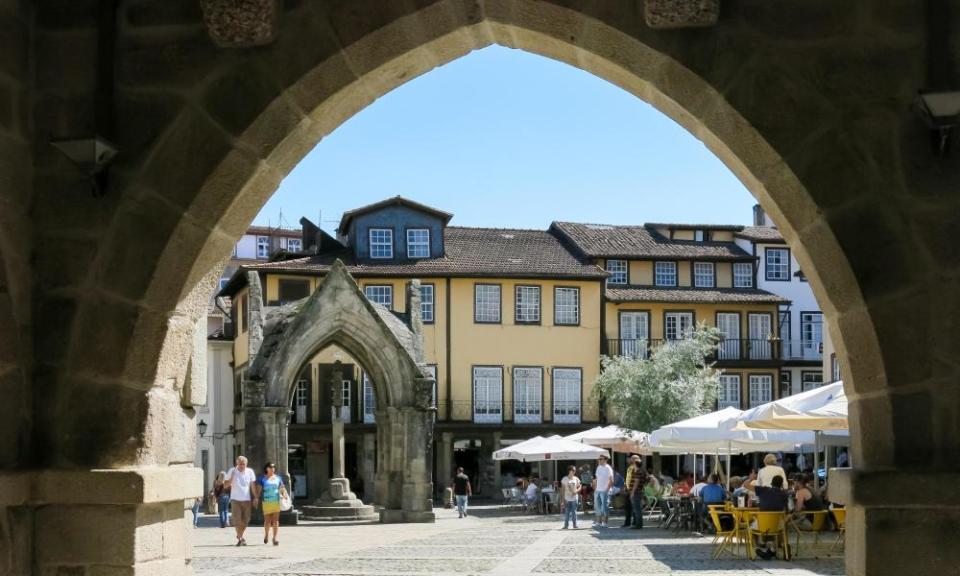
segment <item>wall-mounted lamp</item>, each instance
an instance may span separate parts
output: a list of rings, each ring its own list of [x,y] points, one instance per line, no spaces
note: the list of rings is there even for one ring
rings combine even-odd
[[[204,420],[200,419],[202,420],[198,423],[198,430],[201,438],[204,437],[206,431],[208,427]]]
[[[100,136],[95,135],[90,137],[67,139],[51,141],[51,145],[59,150],[76,165],[78,169],[88,176],[91,183],[94,196],[100,198],[105,192],[107,169],[118,152],[116,146]]]
[[[916,100],[916,106],[925,121],[931,129],[931,144],[934,151],[940,157],[946,156],[949,151],[953,130],[960,121],[960,91],[920,91]]]

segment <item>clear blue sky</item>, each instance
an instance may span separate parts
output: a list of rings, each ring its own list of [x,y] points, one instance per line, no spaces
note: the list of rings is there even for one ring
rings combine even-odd
[[[620,224],[649,222],[750,223],[754,198],[725,166],[697,139],[651,106],[606,81],[571,66],[528,53],[495,46],[480,50],[402,85],[353,117],[317,145],[284,181],[256,219],[256,223],[277,225],[281,210],[286,225],[297,227],[301,215],[316,221],[322,211],[324,230],[333,231],[343,211],[399,194],[454,214],[455,225],[533,228],[544,229],[554,220]]]

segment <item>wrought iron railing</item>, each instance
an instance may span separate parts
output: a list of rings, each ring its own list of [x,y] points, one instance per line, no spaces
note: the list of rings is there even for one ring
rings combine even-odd
[[[798,360],[821,361],[823,356],[822,351],[822,343],[818,341],[800,340],[782,340],[781,345],[782,358],[785,360]]]
[[[781,349],[780,342],[775,339],[722,339],[717,346],[716,352],[710,358],[711,360],[724,361],[767,360],[779,360],[781,356]],[[607,355],[646,359],[658,348],[676,340],[648,339],[608,339],[607,344]]]
[[[481,424],[539,424],[543,423],[566,424],[576,424],[585,421],[597,421],[599,414],[599,407],[595,401],[556,402],[488,402],[454,401],[449,404],[449,420],[458,421],[469,421]],[[440,410],[445,416],[447,403],[441,402]]]

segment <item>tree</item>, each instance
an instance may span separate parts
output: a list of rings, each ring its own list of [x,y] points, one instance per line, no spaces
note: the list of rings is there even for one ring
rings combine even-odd
[[[668,342],[654,349],[648,359],[618,356],[601,358],[602,371],[596,382],[594,393],[605,399],[608,407],[616,416],[621,426],[637,430],[651,431],[664,425],[699,415],[712,410],[716,399],[720,373],[706,359],[715,353],[720,336],[718,329],[701,324],[684,339]]]

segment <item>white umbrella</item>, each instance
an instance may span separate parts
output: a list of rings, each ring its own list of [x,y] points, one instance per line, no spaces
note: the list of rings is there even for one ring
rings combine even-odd
[[[554,460],[584,460],[597,458],[602,455],[609,458],[608,450],[579,442],[568,440],[560,436],[554,436],[546,438],[538,437],[498,450],[493,453],[494,460],[518,460],[524,462],[534,462]]]
[[[643,454],[651,454],[648,433],[627,429],[613,424],[606,426],[600,426],[564,437],[565,439],[612,450],[618,452],[623,452]]]
[[[842,382],[836,382],[809,391],[786,397],[756,407],[743,413],[738,419],[742,424],[741,428],[820,431],[829,430],[845,430],[849,429],[848,418],[848,404]]]

